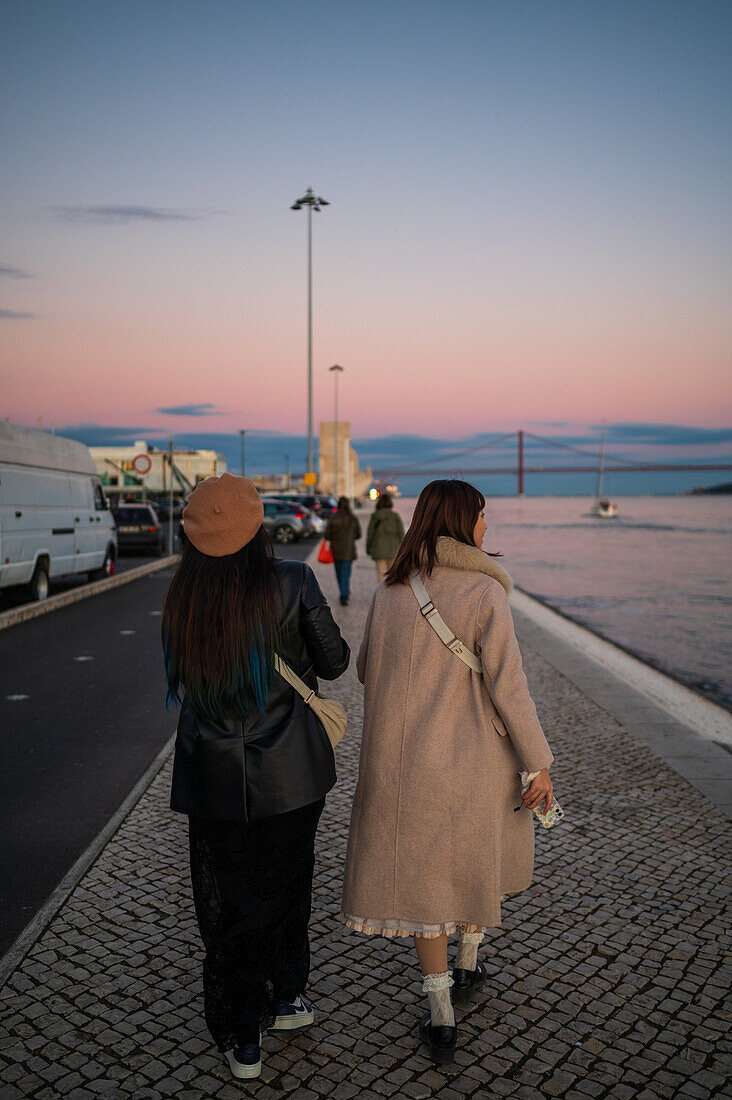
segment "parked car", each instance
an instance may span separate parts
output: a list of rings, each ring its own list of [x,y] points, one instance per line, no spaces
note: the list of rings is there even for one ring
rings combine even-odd
[[[337,499],[331,495],[325,494],[298,494],[284,493],[281,495],[277,494],[279,499],[286,499],[302,505],[319,514],[329,515],[337,510]]]
[[[117,552],[117,536],[109,506],[89,450],[84,444],[53,434],[0,422],[0,588],[27,584],[30,599],[43,600],[49,595],[49,579],[68,574],[87,573],[91,580],[102,579],[113,574]]]
[[[147,550],[161,557],[165,549],[165,532],[155,509],[149,504],[120,504],[113,510],[120,552],[128,550]]]
[[[298,517],[302,519],[304,528],[303,538],[313,537],[325,530],[325,521],[314,511],[305,505],[289,499],[273,498],[279,504],[289,505]]]
[[[165,497],[151,502],[161,520],[167,522],[170,517],[170,503],[169,498]],[[173,502],[173,506],[172,513],[174,522],[180,521],[187,501],[181,498],[174,497]]]
[[[281,544],[287,544],[306,536],[307,530],[305,510],[297,503],[287,500],[268,497],[263,499],[264,514],[263,523],[265,529],[274,541]]]

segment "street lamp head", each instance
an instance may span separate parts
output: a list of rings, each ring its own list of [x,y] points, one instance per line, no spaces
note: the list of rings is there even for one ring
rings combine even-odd
[[[329,369],[332,373],[334,371],[343,372],[344,368],[341,366],[336,364],[330,367]]]
[[[316,197],[311,188],[308,188],[305,195],[298,199],[290,208],[294,210],[298,210],[307,205],[318,212],[320,206],[329,205],[329,202],[321,197]]]

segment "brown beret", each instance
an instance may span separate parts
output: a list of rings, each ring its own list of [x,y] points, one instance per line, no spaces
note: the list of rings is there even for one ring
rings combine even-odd
[[[182,515],[185,534],[192,544],[203,554],[214,557],[221,557],[234,554],[250,542],[262,525],[263,517],[263,503],[257,491],[250,479],[227,472],[220,476],[210,477],[198,483],[191,494]]]

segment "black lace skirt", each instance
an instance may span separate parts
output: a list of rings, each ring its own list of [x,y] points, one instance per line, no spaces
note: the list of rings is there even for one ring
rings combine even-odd
[[[203,972],[205,1019],[210,1032],[220,1052],[257,1039],[260,1031],[273,1023],[277,1001],[292,1001],[306,989],[310,964],[308,932],[314,862],[314,839],[325,799],[298,809],[245,824],[189,817],[189,834],[192,885],[198,924],[206,951]]]

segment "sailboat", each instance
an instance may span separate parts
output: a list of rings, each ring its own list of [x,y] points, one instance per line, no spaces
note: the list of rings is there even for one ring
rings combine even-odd
[[[617,505],[610,502],[609,498],[602,496],[606,429],[606,423],[603,419],[600,458],[598,473],[597,499],[590,509],[590,515],[597,516],[603,518],[613,518],[617,516]]]

